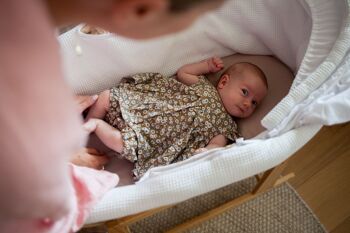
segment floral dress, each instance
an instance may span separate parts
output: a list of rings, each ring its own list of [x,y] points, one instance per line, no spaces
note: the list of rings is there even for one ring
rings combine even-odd
[[[153,167],[164,165],[184,160],[192,156],[195,150],[206,146],[214,136],[221,134],[233,142],[238,136],[237,126],[230,115],[226,113],[216,89],[204,76],[199,76],[199,81],[195,84],[188,86],[178,81],[173,77],[165,77],[158,73],[144,73],[124,78],[120,84],[110,90],[110,107],[105,119],[110,124],[121,131],[124,143],[124,148],[122,156],[134,163],[134,176],[139,179],[147,170]]]

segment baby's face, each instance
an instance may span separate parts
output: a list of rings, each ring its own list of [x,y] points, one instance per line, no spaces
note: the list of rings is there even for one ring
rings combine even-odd
[[[253,72],[247,69],[240,74],[230,76],[226,74],[227,77],[222,76],[218,85],[218,91],[224,106],[227,112],[232,116],[239,118],[245,118],[250,116],[254,112],[256,108],[267,94],[267,89],[262,79]],[[225,83],[223,83],[223,79],[227,78],[229,80]]]

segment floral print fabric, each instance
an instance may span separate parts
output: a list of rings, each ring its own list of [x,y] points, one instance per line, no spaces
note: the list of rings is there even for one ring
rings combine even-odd
[[[220,134],[233,141],[238,137],[237,125],[225,110],[215,87],[203,76],[199,76],[199,81],[195,84],[188,86],[178,81],[173,77],[165,77],[158,73],[144,73],[124,78],[120,84],[110,90],[110,108],[105,119],[108,123],[121,131],[124,142],[124,149],[122,156],[135,163],[134,175],[139,179],[149,168],[184,160],[192,156],[195,150],[206,146],[213,137]]]

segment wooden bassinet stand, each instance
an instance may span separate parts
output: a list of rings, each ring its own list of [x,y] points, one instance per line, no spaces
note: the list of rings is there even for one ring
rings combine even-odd
[[[169,233],[182,232],[191,228],[203,222],[213,218],[218,215],[226,211],[254,198],[270,189],[282,184],[291,178],[292,178],[296,175],[293,173],[289,173],[286,175],[282,175],[282,173],[285,168],[288,160],[279,165],[259,175],[255,175],[256,180],[257,178],[257,183],[252,191],[230,201],[209,211],[187,221],[173,228],[168,230]],[[159,212],[172,207],[172,206],[167,206],[158,208],[133,215],[114,220],[98,223],[86,225],[85,228],[96,227],[104,227],[108,229],[108,233],[127,233],[131,232],[129,228],[130,225],[145,218],[149,217]]]
[[[259,108],[253,117],[237,122],[240,127],[242,134],[247,138],[251,138],[260,132],[251,132],[249,131],[260,130],[261,133],[264,128],[260,125],[260,121],[263,116],[287,94],[293,79],[293,75],[289,69],[275,58],[270,56],[256,56],[235,54],[224,58],[225,65],[226,67],[237,62],[250,62],[259,66],[267,76],[269,84],[270,94],[264,101],[264,105]],[[195,225],[214,217],[223,212],[253,198],[269,189],[281,184],[294,176],[293,172],[282,177],[282,173],[286,165],[286,161],[281,164],[271,169],[266,171],[260,175],[254,175],[258,182],[251,192],[213,209],[206,213],[192,219],[168,231],[171,232],[180,232],[192,227]],[[102,226],[107,227],[109,233],[130,232],[129,225],[173,206],[171,205],[147,211],[135,215],[127,216],[119,219],[93,224],[87,225],[84,227],[95,227]],[[208,78],[214,82],[220,77],[220,72]]]

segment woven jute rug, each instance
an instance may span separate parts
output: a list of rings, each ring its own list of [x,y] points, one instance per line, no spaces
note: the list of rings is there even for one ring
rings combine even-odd
[[[285,184],[261,195],[256,198],[226,212],[189,230],[188,232],[208,233],[219,232],[226,232],[230,233],[235,232],[264,232],[268,233],[279,232],[288,232],[292,233],[301,232],[326,232],[309,207],[303,201],[293,188],[289,184]],[[242,195],[252,190],[255,184],[255,179],[252,178],[236,183],[204,195],[188,200],[160,213],[131,225],[131,231],[143,233],[150,232],[162,232],[185,221],[224,203],[234,198]]]
[[[235,232],[240,233],[282,233],[286,232],[291,233],[322,233],[326,232],[325,228],[321,224],[311,210],[292,187],[288,184],[284,184],[257,197],[221,214],[214,218],[194,227],[186,232],[201,233],[226,233],[231,233]],[[130,226],[131,232],[136,233],[148,233],[163,232],[196,216],[251,191],[255,184],[255,178],[250,178],[217,190],[188,200],[138,222]]]

